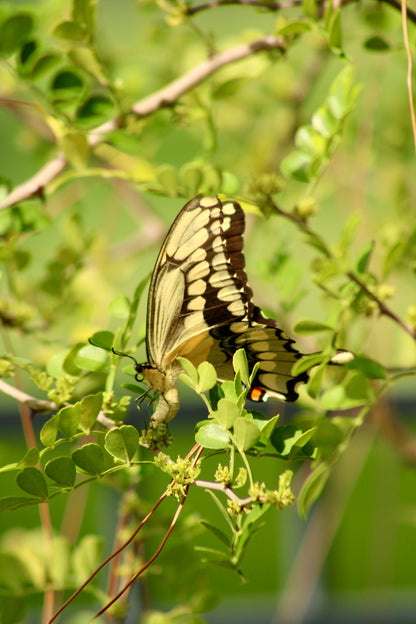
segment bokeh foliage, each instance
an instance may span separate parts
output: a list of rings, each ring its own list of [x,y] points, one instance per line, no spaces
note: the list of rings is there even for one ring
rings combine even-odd
[[[414,394],[416,236],[414,142],[406,83],[407,65],[399,4],[302,2],[272,3],[125,2],[42,0],[38,2],[0,4],[0,122],[2,142],[0,153],[0,220],[2,275],[0,303],[3,345],[2,392],[20,403],[27,447],[4,465],[5,493],[0,509],[11,514],[49,500],[52,516],[60,516],[58,499],[70,498],[98,481],[118,490],[122,534],[128,522],[137,523],[158,497],[134,498],[134,490],[153,480],[153,455],[141,449],[136,428],[126,423],[131,392],[138,392],[117,357],[105,350],[112,345],[144,360],[145,282],[164,234],[183,203],[198,192],[237,197],[247,212],[246,264],[257,302],[290,331],[293,326],[304,352],[319,352],[299,366],[315,366],[294,422],[265,421],[246,412],[237,391],[209,398],[217,424],[200,423],[195,439],[209,449],[231,449],[256,471],[260,441],[278,461],[263,477],[270,491],[286,492],[285,466],[298,472],[295,491],[302,516],[319,497],[336,463],[348,448],[354,433],[391,397]],[[27,594],[37,606],[46,584],[59,607],[62,591],[75,589],[100,561],[100,529],[91,528],[92,535],[51,535],[49,519],[42,514],[43,534],[5,532],[2,544],[3,567],[16,573],[0,577],[2,618],[9,622],[24,622],[24,607],[16,597]],[[252,481],[247,495],[253,504],[246,517],[216,501],[231,528],[230,538],[208,517],[183,519],[177,542],[184,547],[187,530],[202,544],[201,523],[225,546],[225,554],[206,550],[216,562],[238,570],[248,540],[272,497]],[[199,621],[199,614],[214,604],[208,580],[194,591],[176,588],[182,604],[162,621]],[[126,577],[138,568],[153,529],[149,529],[123,570]],[[357,356],[354,362],[336,369],[326,366],[337,348],[351,349]],[[189,482],[178,483],[183,464],[159,461],[154,469],[167,471],[183,489]],[[236,466],[231,478],[222,465],[218,483],[243,487],[244,480]],[[95,585],[89,597],[102,607],[107,592]],[[197,382],[199,373],[190,371],[187,385],[204,394]],[[202,560],[187,551],[190,576]],[[182,77],[189,81],[173,95],[168,85]],[[413,51],[415,17],[410,8],[408,26]],[[163,517],[151,526],[162,536],[168,523]],[[410,462],[412,457],[392,434],[399,453]],[[50,601],[45,600],[42,618],[45,623],[51,618]],[[29,408],[43,429],[33,431]],[[167,564],[164,580],[176,587]],[[256,42],[235,60],[235,51]],[[213,65],[220,56],[223,66],[217,70]],[[122,600],[117,617],[124,618]],[[142,606],[151,615],[151,603]]]

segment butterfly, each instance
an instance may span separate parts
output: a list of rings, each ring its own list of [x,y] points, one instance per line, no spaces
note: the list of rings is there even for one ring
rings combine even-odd
[[[292,366],[302,355],[294,346],[294,341],[286,336],[274,320],[265,317],[252,300],[252,292],[247,282],[243,252],[244,213],[237,201],[222,201],[218,198],[198,195],[187,203],[178,214],[163,243],[153,272],[148,296],[146,346],[148,363],[136,365],[136,372],[142,376],[147,385],[159,395],[159,402],[151,418],[152,426],[171,420],[179,410],[179,398],[176,381],[182,369],[176,357],[186,357],[195,367],[205,360],[213,364],[221,381],[234,379],[232,356],[238,349],[243,348],[246,353],[250,370],[259,362],[259,366],[248,399],[259,401],[271,396],[287,401],[295,401],[298,397],[296,387],[299,382],[307,382],[308,376],[306,372],[293,376],[291,372]]]

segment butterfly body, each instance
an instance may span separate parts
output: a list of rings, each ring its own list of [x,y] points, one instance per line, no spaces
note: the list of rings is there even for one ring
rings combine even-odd
[[[258,307],[251,302],[252,294],[244,271],[243,236],[245,225],[244,214],[239,204],[231,201],[223,202],[217,198],[197,196],[185,205],[173,223],[161,248],[153,273],[149,291],[147,315],[147,335],[146,340],[148,363],[137,367],[147,384],[160,394],[159,404],[152,416],[153,425],[171,420],[180,408],[176,380],[182,370],[176,358],[180,356],[187,358],[196,366],[207,360],[215,366],[219,380],[233,379],[232,356],[240,348],[245,348],[250,368],[259,361],[259,369],[254,381],[251,399],[260,401],[266,395],[272,395],[282,400],[294,401],[298,397],[295,388],[298,382],[307,380],[306,373],[293,377],[290,370],[301,354],[292,346],[294,341],[286,337],[273,320],[265,318]]]

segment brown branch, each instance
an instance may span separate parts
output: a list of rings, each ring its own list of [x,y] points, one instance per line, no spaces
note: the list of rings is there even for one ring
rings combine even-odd
[[[353,281],[355,282],[368,298],[374,301],[377,305],[380,311],[380,313],[390,318],[415,340],[416,340],[416,330],[411,327],[407,324],[397,315],[379,298],[352,272],[348,272],[346,275]]]
[[[402,18],[402,24],[403,36],[407,58],[408,69],[407,74],[407,83],[411,120],[414,144],[416,150],[416,127],[415,110],[413,98],[412,75],[413,74],[412,67],[412,53],[410,48],[407,24],[407,11],[406,0],[402,0],[401,6]]]
[[[124,586],[92,619],[95,619],[104,613],[128,590],[137,579],[153,562],[157,558],[164,547],[178,520],[179,516],[182,511],[188,495],[189,489],[189,485],[188,485],[182,498],[181,499],[170,524],[164,536],[155,552],[150,558],[131,578]],[[192,467],[194,467],[198,461],[204,449],[205,448],[198,444],[188,453],[187,457],[188,459],[195,450],[195,454],[192,463]],[[168,488],[165,493],[169,491]]]
[[[153,514],[158,507],[168,495],[168,490],[166,490],[160,497],[151,510],[143,519],[129,538],[99,565],[83,584],[77,589],[53,615],[48,624],[52,624],[65,608],[69,604],[73,601],[98,573],[110,561],[125,549],[127,545],[129,545],[144,525]]]
[[[0,392],[9,396],[17,400],[21,404],[26,406],[38,413],[47,413],[53,411],[58,411],[62,407],[51,401],[37,399],[21,391],[0,379]],[[97,418],[98,421],[109,429],[115,428],[116,425],[102,412],[100,412]]]
[[[372,292],[360,278],[353,271],[347,271],[346,276],[353,281],[362,291],[367,297],[376,303],[381,314],[390,318],[409,335],[416,341],[416,330],[407,324],[384,303],[376,294]],[[321,252],[328,258],[332,259],[333,255],[323,238],[318,233],[311,229],[307,222],[303,220],[295,214],[281,209],[273,200],[270,195],[268,197],[269,205],[271,205],[276,213],[296,224],[299,228],[302,231],[313,240],[318,241]]]
[[[234,492],[231,487],[225,485],[220,483],[196,479],[190,484],[197,487],[200,487],[206,489],[219,491],[223,493],[232,500],[236,500],[242,506],[246,505],[253,502],[253,498],[250,496],[245,498],[241,498],[237,496]]]
[[[152,508],[139,524],[135,530],[126,541],[125,541],[110,555],[102,562],[88,578],[66,601],[55,613],[48,623],[51,624],[62,612],[81,592],[107,563],[117,557],[134,539],[142,528],[151,517],[159,506],[169,495],[169,486],[160,497]],[[203,447],[196,443],[184,458],[189,459],[195,454],[193,464],[194,466],[203,450]],[[174,479],[171,479],[170,485],[174,484]],[[123,591],[128,588],[126,586]]]
[[[225,66],[251,56],[262,51],[277,49],[284,49],[284,39],[279,37],[267,36],[249,43],[245,43],[212,56],[179,78],[158,91],[133,105],[131,112],[141,118],[145,117],[164,107],[173,106],[181,96],[195,87],[221,68]],[[55,157],[28,180],[14,188],[0,203],[0,210],[11,207],[24,200],[36,196],[43,196],[45,187],[68,167],[68,161],[61,151]],[[93,147],[102,142],[107,134],[119,128],[121,122],[119,117],[117,116],[90,132],[88,136],[89,145]]]

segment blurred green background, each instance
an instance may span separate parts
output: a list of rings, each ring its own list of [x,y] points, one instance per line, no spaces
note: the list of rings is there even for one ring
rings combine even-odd
[[[173,110],[160,110],[148,121],[130,120],[134,132],[116,135],[112,144],[99,147],[93,165],[99,174],[62,179],[47,200],[47,221],[33,208],[38,230],[23,237],[20,247],[32,260],[18,275],[18,287],[25,295],[22,305],[55,319],[42,338],[17,333],[11,337],[15,353],[43,365],[51,356],[102,329],[117,329],[119,322],[108,313],[108,304],[118,294],[132,295],[138,282],[151,271],[163,237],[184,200],[159,196],[118,177],[106,179],[102,171],[125,170],[135,180],[153,176],[153,168],[170,165],[177,169],[199,158],[224,172],[227,192],[243,195],[246,183],[265,172],[274,171],[293,146],[294,133],[324,100],[330,84],[345,62],[331,52],[319,32],[307,32],[275,63],[260,55],[227,68],[190,94]],[[320,501],[303,523],[294,508],[280,512],[268,511],[266,526],[253,539],[243,566],[247,583],[234,574],[201,564],[201,576],[189,583],[212,584],[223,601],[207,616],[207,622],[266,622],[276,624],[333,622],[416,623],[416,473],[381,425],[386,410],[414,432],[415,383],[404,379],[357,433],[348,451],[336,467]],[[381,266],[390,240],[411,237],[415,221],[416,184],[414,150],[406,85],[407,68],[399,10],[367,1],[342,8],[343,52],[353,62],[362,93],[347,125],[345,135],[315,193],[320,205],[313,224],[330,240],[337,241],[353,212],[360,222],[355,241],[358,248],[368,240],[376,240],[375,264]],[[163,11],[153,2],[99,0],[97,24],[97,52],[122,110],[203,61],[207,53],[201,40],[187,24],[168,29]],[[281,318],[284,328],[305,316],[319,320],[328,312],[306,269],[313,256],[292,224],[273,217],[267,221],[249,214],[246,241],[246,266],[256,303]],[[35,173],[53,152],[50,129],[38,111],[38,88],[48,88],[49,73],[30,83],[16,80],[5,62],[0,67],[0,176],[14,187]],[[104,552],[110,551],[116,523],[117,494],[102,484],[92,485],[86,493],[71,494],[67,502],[58,497],[50,504],[55,530],[75,522],[70,509],[86,503],[80,534],[98,533],[104,537]],[[239,6],[201,12],[194,19],[194,25],[224,48],[275,30],[281,16]],[[372,317],[349,335],[349,348],[363,349],[388,367],[403,366],[414,358],[414,344],[388,320]],[[169,586],[160,584],[156,573],[149,578],[153,599],[163,607],[174,603],[180,590],[176,586],[179,562],[194,556],[193,543],[211,544],[211,537],[191,528],[188,553],[175,551],[175,537],[157,565],[172,571]],[[64,54],[66,42],[56,42],[50,32],[68,11],[68,3],[60,0],[18,3],[38,14],[37,26],[47,45],[60,46]],[[13,462],[25,452],[12,400],[2,402],[1,463]],[[171,428],[175,439],[172,456],[191,448],[194,424],[203,414],[185,391],[181,412]],[[30,508],[0,515],[0,531],[4,539],[15,539],[20,527],[31,530],[39,524],[38,509]],[[391,278],[396,289],[394,304],[401,314],[414,299],[415,285],[398,269]],[[219,521],[216,510],[199,491],[192,491],[188,504],[197,513]],[[282,206],[292,206],[299,196],[301,184],[293,182],[281,193]],[[164,488],[164,481],[145,481],[145,496],[153,501]],[[15,485],[13,472],[1,476],[1,496],[12,495]],[[264,475],[277,474],[288,465],[263,460]],[[37,622],[40,597],[34,596],[32,609],[24,624]],[[389,47],[375,53],[367,43],[380,35]],[[280,412],[285,423],[293,417],[294,410],[273,405],[270,413]],[[299,491],[307,467],[292,466],[296,471],[294,490]],[[299,342],[307,352],[323,346],[323,342],[304,339]],[[144,334],[145,306],[141,304],[136,336]],[[132,410],[130,423],[141,426],[136,412]],[[3,293],[7,292],[7,269],[2,274]],[[414,53],[415,26],[408,25]],[[37,394],[25,376],[25,390]],[[144,348],[137,355],[139,362],[145,359]],[[90,605],[90,595],[77,604]],[[27,105],[6,105],[12,99]],[[138,621],[133,612],[127,623]],[[9,10],[2,1],[0,12]],[[288,19],[297,9],[284,14]]]

